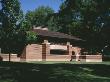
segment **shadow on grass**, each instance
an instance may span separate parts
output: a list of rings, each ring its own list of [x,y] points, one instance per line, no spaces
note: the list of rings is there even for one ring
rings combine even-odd
[[[39,64],[27,63],[23,63],[7,62],[0,62],[0,82],[110,82],[110,65],[102,64],[65,64],[61,63],[51,64]]]

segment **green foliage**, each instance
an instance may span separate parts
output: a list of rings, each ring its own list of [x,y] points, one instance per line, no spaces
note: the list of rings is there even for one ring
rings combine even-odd
[[[1,0],[2,8],[1,12],[2,10],[2,23],[3,29],[7,30],[8,31],[12,31],[13,28],[16,28],[16,24],[19,20],[21,11],[20,8],[20,2],[19,4],[18,0]]]
[[[70,24],[75,21],[75,22],[79,22],[83,23],[81,25],[82,28],[83,26],[85,30],[88,29],[95,31],[99,31],[98,32],[102,29],[99,27],[102,27],[102,23],[103,23],[105,24],[107,23],[108,24],[107,22],[108,22],[110,21],[106,18],[109,18],[109,16],[110,10],[109,12],[110,4],[109,6],[110,1],[108,0],[99,0],[101,1],[97,0],[67,0],[60,6],[63,6],[63,8],[61,8],[59,13],[60,13],[61,16],[60,16],[62,20],[60,20],[64,22],[62,23],[65,24]],[[107,19],[107,21],[106,21],[104,20]],[[66,20],[64,21],[63,21],[64,19]],[[106,23],[105,23],[104,23],[105,21]]]
[[[56,31],[57,29],[57,24],[58,26],[57,21],[54,11],[54,10],[49,7],[48,7],[41,6],[37,8],[33,11],[28,11],[25,16],[25,20],[27,21],[28,25],[28,27],[32,27],[30,29],[34,26],[33,25],[37,27],[38,26],[44,26],[45,28],[45,26],[49,28],[49,30]]]
[[[20,23],[19,23],[22,17],[21,18],[22,14],[22,11],[20,9],[20,4],[18,0],[1,0],[2,9],[1,10],[1,18],[2,26],[0,36],[1,34],[0,45],[2,48],[3,49],[8,53],[14,52],[12,51],[16,48],[13,46],[16,46],[17,42],[16,44],[16,40],[15,37],[16,39],[17,29],[21,28],[19,26]]]
[[[35,20],[34,16],[34,12],[30,11],[28,11],[25,16],[25,23],[23,24],[25,24],[24,28],[25,26],[30,29],[31,29],[34,24],[34,18]]]
[[[20,8],[20,4],[18,0],[1,0],[2,9],[1,10],[0,16],[1,18],[2,28],[0,28],[0,46],[2,49],[4,53],[15,53],[20,54],[25,46],[29,43],[34,43],[32,42],[37,39],[34,38],[36,38],[36,34],[35,34],[32,32],[26,32],[30,30],[30,27],[31,23],[30,23],[26,20],[25,20],[22,10]]]
[[[101,53],[101,48],[102,50],[105,45],[110,45],[110,38],[108,32],[110,32],[109,30],[107,31],[108,30],[104,31],[106,30],[104,29],[109,29],[110,21],[110,0],[65,0],[63,4],[62,2],[61,8],[59,12],[59,19],[61,19],[57,21],[61,22],[59,24],[59,26],[62,28],[58,31],[73,35],[75,35],[82,38],[82,39],[86,40],[85,46],[90,52],[92,49],[92,52],[96,52],[96,50],[100,51]]]
[[[20,29],[25,30],[23,31],[28,31],[32,29],[31,26],[31,22],[30,22],[27,20],[23,19],[23,21],[22,21]]]
[[[2,16],[1,18],[2,14],[0,9],[0,30],[2,26],[1,20]]]
[[[35,32],[31,31],[27,31],[27,38],[26,36],[27,40],[27,43],[30,44],[35,43],[37,41],[37,37],[35,36],[37,36]]]
[[[47,19],[51,13],[52,15],[54,11],[50,8],[48,7],[44,7],[42,6],[40,7],[39,8],[35,10],[35,20],[34,21],[36,26],[39,26],[46,25],[46,21],[49,19]]]

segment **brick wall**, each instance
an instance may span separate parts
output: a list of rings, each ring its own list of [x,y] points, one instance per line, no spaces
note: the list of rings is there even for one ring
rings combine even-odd
[[[50,43],[49,45],[48,41],[45,41],[42,45],[36,44],[27,45],[24,50],[21,56],[21,61],[70,61],[71,60],[72,50],[72,45],[67,45],[67,51],[68,51],[67,55],[54,55],[50,54]]]
[[[58,55],[50,54],[52,55],[47,55],[46,57],[46,61],[70,61],[71,60],[71,56],[67,55]]]
[[[10,61],[20,61],[20,58],[16,56],[18,55],[16,54],[11,54],[10,58],[11,60]],[[0,56],[2,57],[3,61],[9,61],[9,55],[10,54],[1,54]]]
[[[42,57],[42,60],[45,61],[46,61],[47,57],[47,55],[50,55],[50,45],[47,41],[47,43],[43,43],[42,46],[42,55],[41,53]]]
[[[60,55],[50,54],[50,48],[51,50],[50,44],[46,39],[43,44],[29,44],[24,48],[23,52],[20,57],[20,58],[16,56],[18,55],[11,55],[11,61],[78,61],[93,62],[101,62],[102,60],[102,55],[81,55],[80,50],[82,49],[77,47],[72,47],[68,41],[68,44],[64,46],[68,47],[67,48],[66,47],[67,51],[66,55]],[[9,61],[9,56],[8,54],[6,55],[1,55],[1,56],[3,59],[3,61]],[[74,53],[76,54],[72,54],[72,51],[76,52]]]
[[[36,44],[32,44],[30,45],[31,44],[27,45],[23,52],[23,54],[21,56],[21,61],[42,61],[42,45]]]
[[[80,55],[78,61],[91,62],[102,62],[102,55]],[[72,60],[75,60],[77,57],[78,56],[72,56]]]
[[[81,55],[80,52],[81,48],[76,47],[72,47],[72,45],[68,44],[67,45],[67,54],[65,55],[60,55],[50,54],[50,45],[47,41],[42,44],[43,45],[35,44],[27,45],[26,48],[25,48],[23,53],[21,57],[21,60],[26,61],[78,61],[93,62],[101,62],[102,60],[102,56],[100,55]],[[75,53],[75,55],[72,55],[72,51],[76,52]]]

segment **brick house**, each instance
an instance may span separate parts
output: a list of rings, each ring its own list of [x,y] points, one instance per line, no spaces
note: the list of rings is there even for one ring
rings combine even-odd
[[[78,61],[95,62],[101,62],[102,60],[102,55],[81,55],[81,51],[82,47],[80,45],[85,41],[81,39],[74,36],[72,36],[67,34],[56,32],[47,31],[49,30],[46,28],[34,28],[33,31],[37,34],[38,38],[38,40],[36,44],[29,44],[24,48],[23,52],[20,57],[19,56],[18,58],[16,54],[12,54],[11,57],[11,61]],[[1,55],[1,57],[3,60],[4,61],[8,61],[8,55]]]

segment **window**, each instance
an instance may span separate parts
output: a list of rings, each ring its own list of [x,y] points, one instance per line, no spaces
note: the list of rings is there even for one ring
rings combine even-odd
[[[51,51],[50,49],[50,54],[61,55],[66,55],[67,51],[65,50],[59,50],[55,49],[55,51],[53,48]]]

